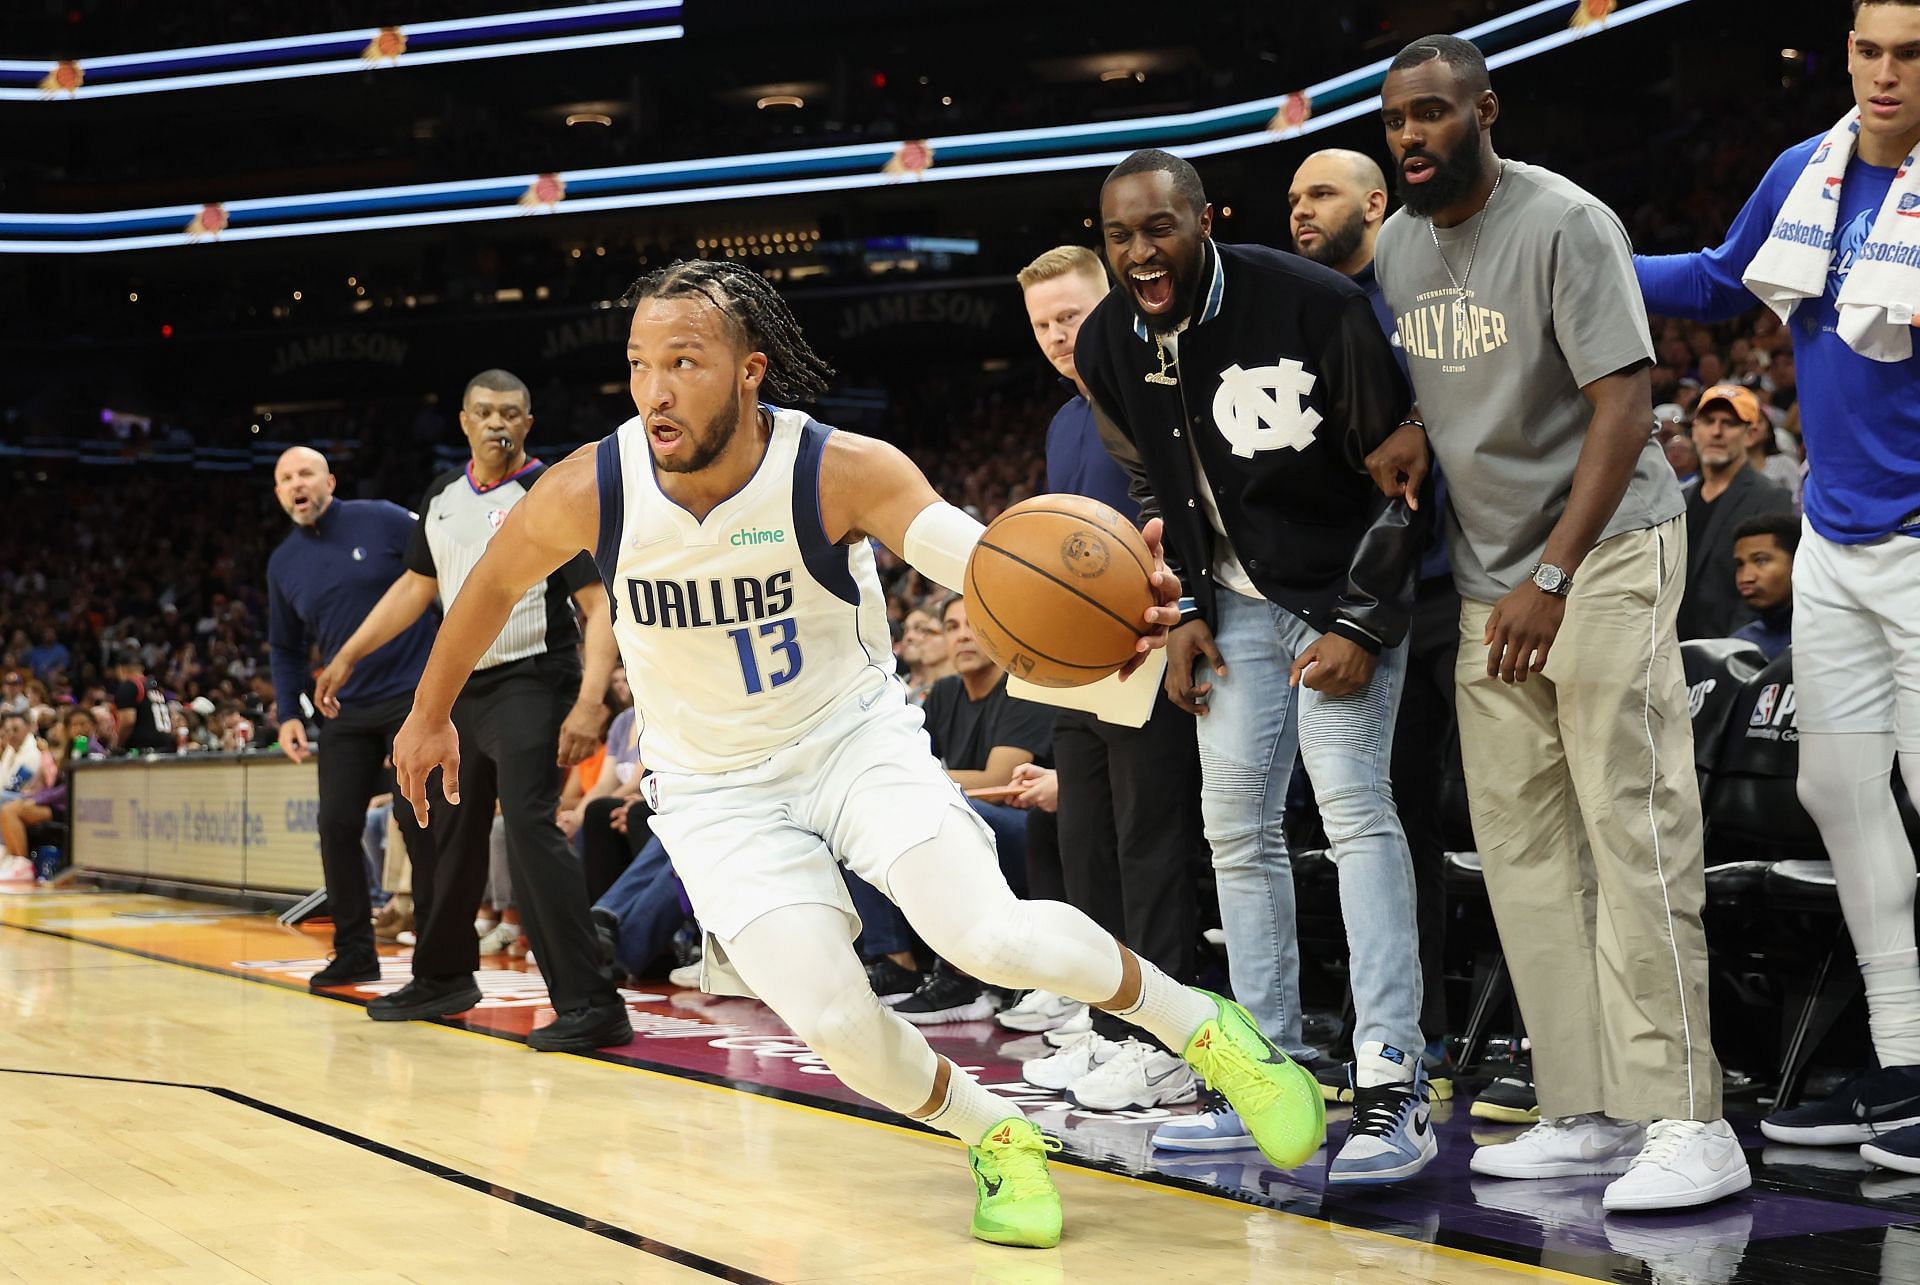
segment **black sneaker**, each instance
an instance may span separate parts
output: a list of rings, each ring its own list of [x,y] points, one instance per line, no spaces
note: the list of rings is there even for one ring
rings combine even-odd
[[[367,1006],[368,1016],[377,1021],[407,1021],[449,1016],[469,1010],[481,1002],[481,993],[471,974],[462,973],[439,977],[417,977],[393,994],[374,999]]]
[[[1854,1145],[1880,1140],[1880,1136],[1920,1123],[1920,1066],[1899,1066],[1865,1072],[1849,1080],[1826,1100],[1774,1113],[1762,1120],[1761,1129],[1769,1141],[1817,1146]]]
[[[1509,1069],[1497,1077],[1476,1098],[1469,1112],[1476,1118],[1504,1123],[1537,1123],[1541,1117],[1534,1082],[1530,1055],[1524,1054],[1514,1059]]]
[[[866,965],[866,972],[870,985],[884,1005],[895,1006],[912,995],[924,983],[922,975],[899,964],[884,956]]]
[[[611,1003],[568,1009],[560,1012],[554,1021],[531,1032],[527,1039],[528,1046],[537,1051],[588,1052],[598,1048],[622,1046],[633,1040],[633,1031],[628,1011],[623,1003]]]
[[[1311,1058],[1299,1060],[1299,1064],[1311,1071],[1319,1084],[1322,1099],[1329,1103],[1352,1102],[1353,1098],[1349,1066],[1316,1051]]]
[[[340,956],[335,958],[309,980],[309,990],[317,990],[366,982],[375,982],[381,979],[381,965],[377,955],[360,956]]]
[[[893,1006],[895,1012],[910,1023],[921,1026],[987,1020],[997,1011],[998,1003],[985,985],[940,961],[913,993]]]

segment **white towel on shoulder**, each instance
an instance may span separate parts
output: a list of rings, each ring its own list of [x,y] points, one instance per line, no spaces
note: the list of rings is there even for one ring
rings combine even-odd
[[[1905,361],[1913,354],[1913,330],[1920,307],[1920,167],[1912,154],[1902,164],[1866,241],[1856,253],[1837,301],[1839,335],[1858,354],[1883,363]],[[1861,113],[1857,107],[1831,129],[1792,188],[1766,241],[1744,273],[1743,281],[1750,291],[1786,322],[1800,301],[1820,297],[1824,292],[1833,254],[1840,197],[1846,169],[1857,147]]]

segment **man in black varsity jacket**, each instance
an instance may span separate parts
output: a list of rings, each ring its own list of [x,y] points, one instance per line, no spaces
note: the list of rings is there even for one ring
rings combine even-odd
[[[1383,502],[1363,461],[1408,415],[1408,387],[1363,291],[1335,271],[1282,252],[1214,243],[1211,211],[1196,171],[1184,160],[1152,149],[1136,153],[1111,172],[1100,194],[1105,257],[1119,287],[1081,325],[1074,360],[1094,400],[1128,438],[1144,509],[1164,518],[1167,553],[1192,595],[1168,644],[1168,696],[1199,717],[1203,813],[1216,874],[1234,990],[1274,1041],[1300,1061],[1321,1060],[1302,1040],[1294,895],[1281,818],[1296,747],[1304,759],[1338,867],[1356,1013],[1353,1121],[1328,1181],[1359,1184],[1401,1181],[1434,1158],[1418,1016],[1422,1000],[1412,867],[1389,783],[1390,744],[1406,666],[1405,638],[1424,530],[1402,500]],[[1157,1145],[1215,1150],[1245,1131],[1234,1113],[1220,1108],[1159,1130]],[[1346,1068],[1319,1067],[1330,1096],[1348,1083]]]

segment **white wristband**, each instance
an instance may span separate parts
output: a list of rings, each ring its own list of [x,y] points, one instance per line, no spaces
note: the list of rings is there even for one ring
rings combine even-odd
[[[962,592],[966,565],[985,528],[979,521],[947,502],[941,501],[927,506],[914,519],[905,532],[901,553],[909,564],[929,579],[954,592]]]

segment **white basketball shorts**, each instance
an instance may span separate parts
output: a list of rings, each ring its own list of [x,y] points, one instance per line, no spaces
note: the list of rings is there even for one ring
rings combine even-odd
[[[1920,538],[1896,534],[1868,544],[1844,545],[1825,539],[1805,523],[1793,570],[1793,666],[1799,728],[1806,733],[1895,733],[1899,753],[1920,752]]]
[[[903,853],[935,837],[950,808],[967,815],[991,851],[993,836],[931,752],[921,708],[908,703],[897,679],[874,677],[846,693],[837,709],[813,732],[750,769],[699,775],[654,774],[648,785],[653,833],[661,839],[701,923],[708,947],[703,989],[719,993],[748,993],[723,965],[713,939],[730,939],[767,911],[799,903],[837,906],[847,915],[850,941],[861,927],[836,861],[888,896],[890,868]]]

